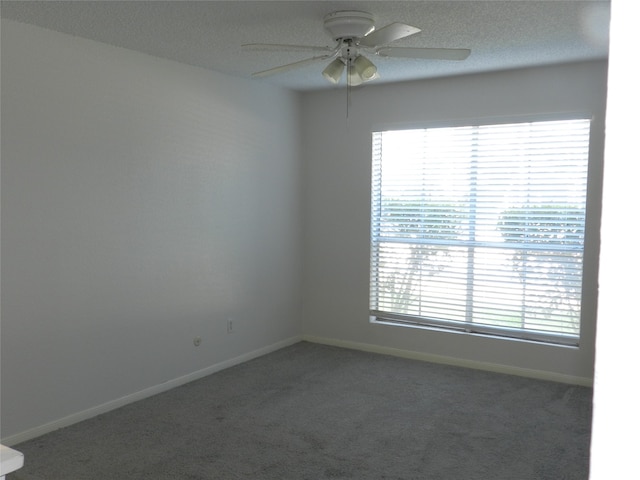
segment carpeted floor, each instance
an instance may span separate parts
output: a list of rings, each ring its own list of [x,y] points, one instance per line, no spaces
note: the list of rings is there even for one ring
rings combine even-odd
[[[308,479],[530,480],[586,480],[588,476],[592,389],[440,365],[303,342],[169,391],[13,447],[25,454],[25,466],[7,480],[45,480]]]

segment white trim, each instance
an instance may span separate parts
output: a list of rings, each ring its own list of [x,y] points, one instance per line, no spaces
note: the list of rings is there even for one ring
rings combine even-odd
[[[228,368],[281,349],[302,341],[302,336],[295,336],[238,356],[218,363],[191,373],[102,404],[67,416],[51,422],[27,430],[2,439],[1,443],[8,446],[14,445],[91,418],[96,416],[180,386]]]
[[[550,372],[476,361],[376,345],[301,334],[221,362],[191,373],[102,404],[2,439],[1,443],[8,446],[15,445],[68,426],[166,391],[278,350],[302,341],[388,355],[416,360],[495,372],[569,384],[592,387],[594,382],[591,378],[581,377]]]
[[[24,461],[24,456],[22,453],[12,449],[3,445],[0,445],[0,480],[4,480],[6,475],[19,469],[23,467]]]
[[[584,109],[551,111],[543,113],[521,113],[501,115],[479,116],[469,116],[453,117],[446,119],[436,119],[427,121],[423,120],[408,122],[378,122],[372,126],[372,133],[377,132],[434,128],[443,128],[460,127],[474,125],[482,126],[495,124],[498,125],[512,123],[524,123],[542,121],[567,120],[576,119],[584,119],[593,121],[595,116],[592,111]]]
[[[562,383],[589,387],[593,387],[593,378],[581,377],[553,372],[523,368],[500,364],[463,359],[445,356],[376,345],[307,335],[303,335],[301,340],[314,343],[394,356],[404,358],[442,364],[493,372]]]
[[[555,340],[564,338],[559,335],[555,336],[551,334],[542,334],[538,336],[527,332],[527,337],[507,336],[500,336],[501,332],[508,330],[507,328],[483,326],[483,331],[472,331],[461,328],[457,329],[452,328],[450,323],[443,321],[441,327],[438,323],[438,320],[431,320],[434,324],[420,323],[410,323],[399,320],[394,320],[390,315],[388,320],[384,316],[378,317],[369,315],[369,323],[376,325],[381,325],[422,330],[436,331],[456,335],[464,335],[489,338],[498,338],[503,341],[514,342],[522,342],[536,344],[542,344],[549,346],[560,348],[579,349],[579,338],[577,338],[575,343],[563,343]]]

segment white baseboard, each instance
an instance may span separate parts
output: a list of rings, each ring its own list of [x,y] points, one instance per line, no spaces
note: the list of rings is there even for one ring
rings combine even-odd
[[[197,371],[102,404],[31,429],[1,439],[0,443],[10,446],[26,441],[56,430],[65,427],[169,390],[228,368],[273,352],[302,341],[382,354],[411,359],[507,374],[582,386],[592,387],[594,381],[590,378],[580,377],[545,371],[541,371],[485,362],[481,362],[369,344],[307,335],[293,337],[218,363]]]
[[[96,416],[166,391],[234,366],[302,341],[301,335],[290,338],[221,362],[191,373],[102,404],[31,429],[1,439],[0,443],[7,446],[12,446],[56,430]]]
[[[444,356],[375,345],[341,340],[307,335],[303,335],[301,340],[315,343],[389,355],[405,358],[481,370],[525,377],[580,386],[593,387],[593,379],[551,372],[483,362]]]

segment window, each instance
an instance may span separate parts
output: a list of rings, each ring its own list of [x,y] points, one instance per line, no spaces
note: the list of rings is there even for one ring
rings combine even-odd
[[[418,325],[572,345],[577,345],[579,341],[590,120],[584,119],[373,132],[372,207],[370,275],[370,314],[375,321]]]

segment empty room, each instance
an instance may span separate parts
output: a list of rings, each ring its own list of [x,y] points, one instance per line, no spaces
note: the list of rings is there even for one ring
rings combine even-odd
[[[615,7],[608,1],[176,1],[2,2],[1,53],[1,410],[2,476],[10,480],[155,479],[570,479],[607,478],[604,457],[591,446],[613,449],[604,405],[616,392],[616,355],[631,355],[632,347],[606,350],[603,342],[626,327],[601,320],[613,317],[634,295],[605,277],[632,234],[608,236],[604,227],[627,228],[606,215],[620,209],[612,182],[635,177],[608,152],[627,136],[616,135],[614,113],[633,98],[622,94],[626,76],[614,77]]]

